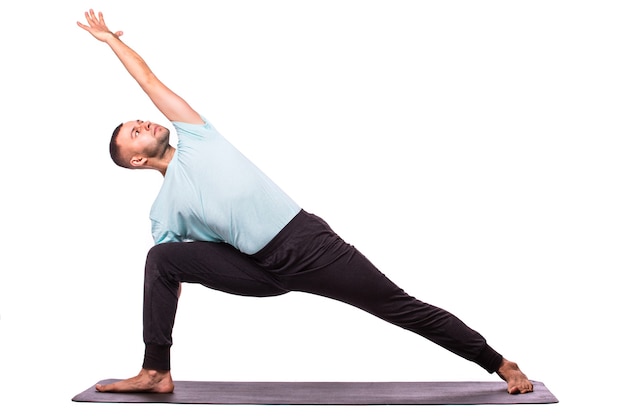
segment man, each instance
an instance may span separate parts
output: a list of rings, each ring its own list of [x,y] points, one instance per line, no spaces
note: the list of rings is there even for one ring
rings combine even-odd
[[[199,283],[207,287],[239,295],[258,296],[275,296],[291,291],[304,291],[345,302],[422,336],[500,376],[507,384],[507,391],[512,394],[532,392],[534,386],[514,362],[509,361],[489,346],[483,337],[449,312],[411,297],[389,280],[360,253],[334,233],[322,219],[303,210],[275,184],[222,137],[211,124],[157,78],[139,55],[120,40],[121,32],[112,33],[106,25],[102,13],[85,12],[87,24],[77,22],[81,28],[108,45],[159,110],[175,127],[179,141],[176,149],[169,144],[169,129],[147,121],[137,120],[124,123],[115,129],[110,146],[112,160],[120,166],[132,169],[155,169],[163,175],[164,182],[150,212],[155,245],[147,255],[144,286],[144,335],[145,351],[142,369],[136,377],[96,387],[99,391],[131,392],[138,391],[165,393],[175,390],[169,366],[172,331],[182,282]]]

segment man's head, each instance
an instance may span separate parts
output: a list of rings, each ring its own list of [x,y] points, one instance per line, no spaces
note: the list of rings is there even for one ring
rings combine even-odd
[[[110,153],[111,157],[116,164],[122,167],[131,169],[146,168],[154,168],[153,162],[162,158],[169,147],[169,137],[170,133],[168,129],[162,126],[146,121],[136,120],[120,124],[113,132],[110,143]]]

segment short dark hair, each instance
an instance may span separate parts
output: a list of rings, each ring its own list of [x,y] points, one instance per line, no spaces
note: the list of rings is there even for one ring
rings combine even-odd
[[[120,123],[114,130],[112,134],[110,143],[109,147],[110,155],[115,164],[121,167],[128,168],[128,162],[124,160],[121,154],[121,150],[117,142],[117,138],[122,127],[124,123]]]

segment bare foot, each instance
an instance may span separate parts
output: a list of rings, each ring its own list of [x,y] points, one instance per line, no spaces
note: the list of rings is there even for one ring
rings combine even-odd
[[[95,388],[97,391],[104,392],[142,392],[165,393],[170,393],[174,391],[174,384],[172,380],[170,371],[161,371],[142,369],[137,376],[124,380],[105,385],[97,384]]]
[[[507,382],[507,390],[509,394],[521,394],[528,393],[533,391],[533,384],[519,368],[516,363],[503,358],[501,365],[497,372],[497,373],[503,380]]]

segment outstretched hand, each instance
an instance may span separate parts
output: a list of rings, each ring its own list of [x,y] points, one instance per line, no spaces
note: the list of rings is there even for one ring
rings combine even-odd
[[[104,20],[102,12],[100,12],[96,15],[94,11],[91,8],[85,15],[88,25],[82,23],[77,21],[77,25],[83,29],[87,31],[97,39],[104,42],[112,35],[115,37],[120,37],[124,33],[121,31],[113,32],[109,30]]]

